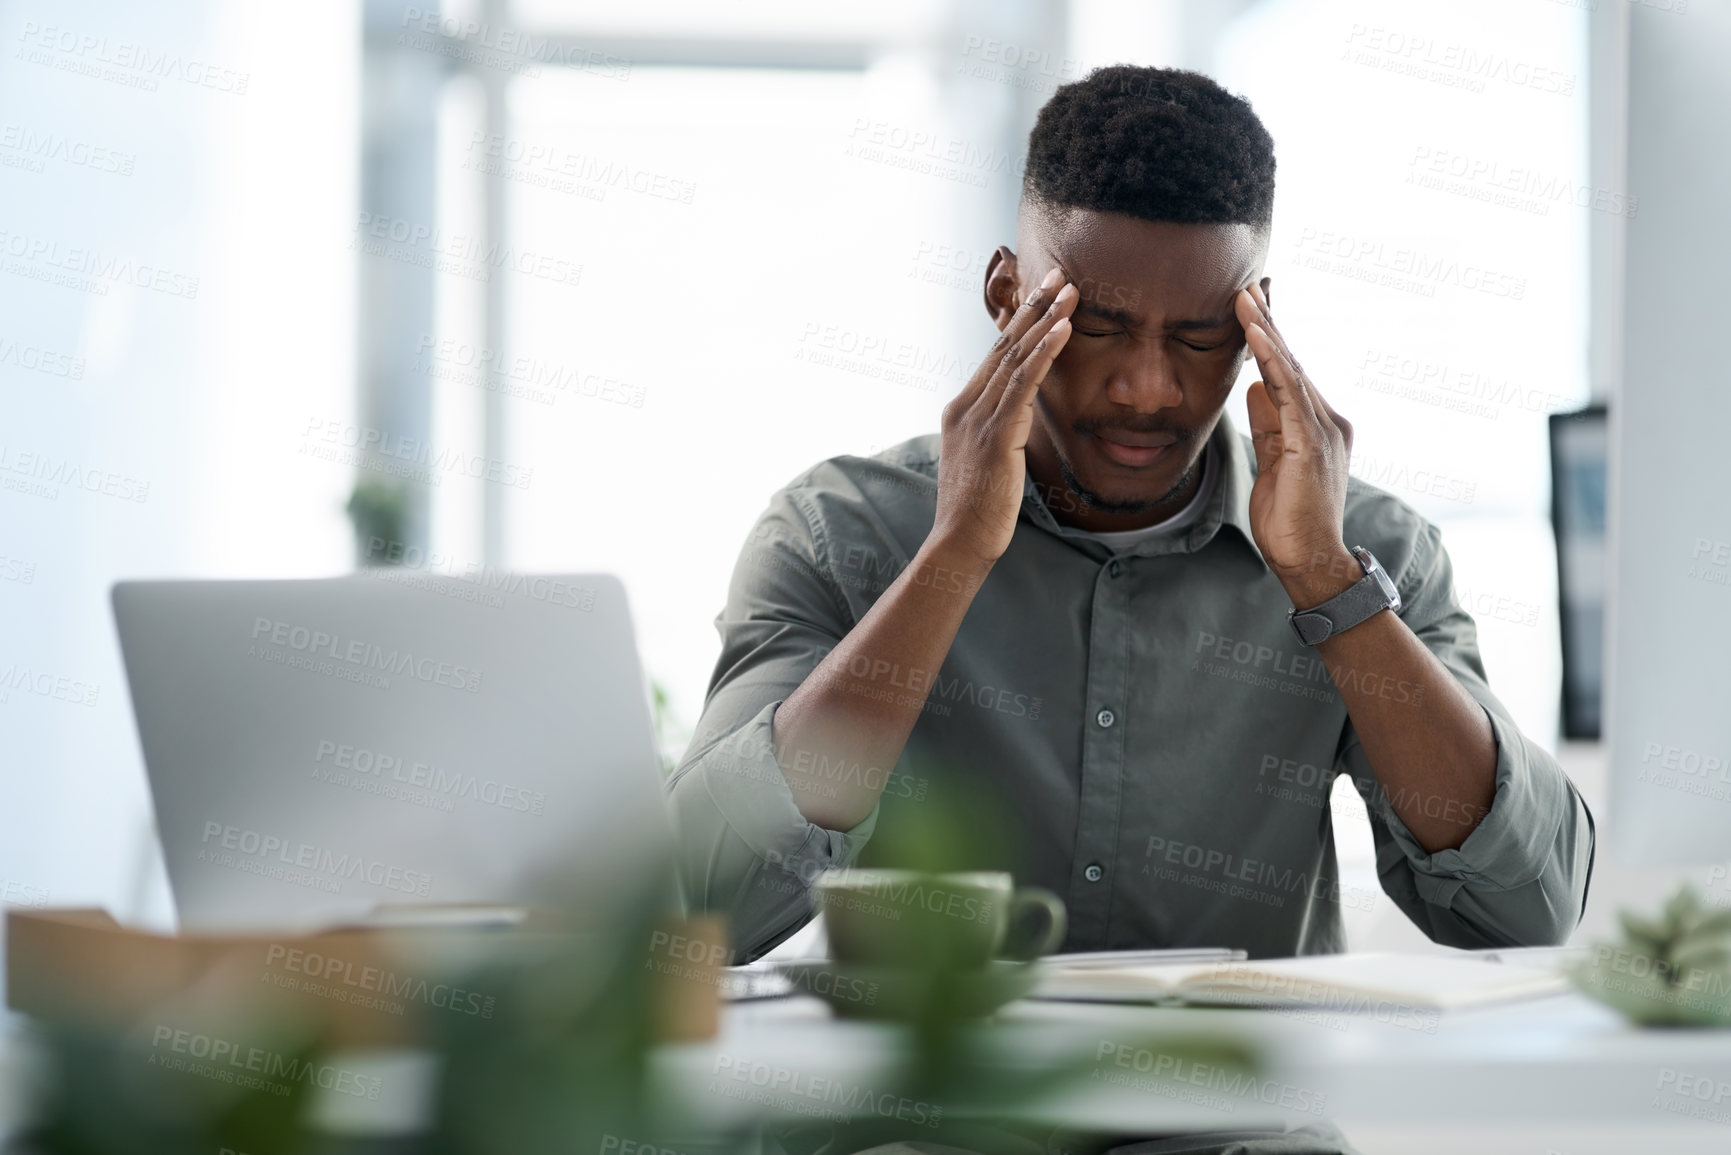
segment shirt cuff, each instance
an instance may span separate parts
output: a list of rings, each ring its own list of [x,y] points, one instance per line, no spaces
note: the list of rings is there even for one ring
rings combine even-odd
[[[1412,867],[1422,898],[1445,906],[1462,886],[1507,890],[1526,885],[1541,877],[1552,858],[1560,824],[1573,815],[1574,801],[1567,779],[1552,757],[1523,736],[1513,723],[1486,709],[1497,746],[1495,791],[1491,807],[1459,848],[1427,852],[1386,801],[1381,812],[1391,837]],[[1454,802],[1433,796],[1415,800],[1423,810],[1428,802],[1435,805],[1438,817],[1447,817]]]
[[[832,830],[810,823],[800,812],[773,750],[773,719],[781,700],[766,705],[750,722],[717,744],[701,759],[702,782],[718,812],[756,857],[794,874],[808,886],[824,868],[852,866],[874,831],[880,808],[877,804],[861,822],[847,831]]]

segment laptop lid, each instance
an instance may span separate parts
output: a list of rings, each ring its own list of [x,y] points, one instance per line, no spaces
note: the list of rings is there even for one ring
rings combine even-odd
[[[617,879],[650,878],[670,860],[671,837],[646,695],[623,587],[612,575],[496,575],[486,582],[383,569],[335,579],[268,581],[128,581],[112,590],[117,626],[171,886],[183,929],[212,931],[309,927],[364,916],[379,904],[497,903],[605,910],[625,897]]]

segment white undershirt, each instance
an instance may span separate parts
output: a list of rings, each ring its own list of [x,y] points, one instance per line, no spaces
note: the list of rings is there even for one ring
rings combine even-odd
[[[1174,536],[1186,530],[1200,518],[1218,479],[1219,469],[1215,461],[1216,451],[1211,440],[1205,448],[1201,464],[1202,478],[1193,497],[1183,509],[1164,520],[1149,526],[1130,530],[1107,532],[1092,532],[1070,527],[1060,526],[1060,533],[1069,536],[1090,538],[1102,542],[1115,553],[1126,552],[1145,542],[1158,538]]]

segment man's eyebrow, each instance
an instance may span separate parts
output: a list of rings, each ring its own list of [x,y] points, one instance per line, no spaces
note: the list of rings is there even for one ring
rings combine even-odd
[[[1084,298],[1078,301],[1075,312],[1085,313],[1094,318],[1128,327],[1132,327],[1140,323],[1140,318],[1126,311],[1112,308]],[[1048,252],[1048,256],[1064,275],[1066,281],[1077,286],[1080,293],[1080,283],[1070,268],[1054,253]]]
[[[1133,314],[1090,303],[1084,300],[1077,305],[1076,312],[1083,313],[1102,320],[1116,323],[1129,327],[1139,323],[1140,319]],[[1217,318],[1196,319],[1177,321],[1165,327],[1172,331],[1208,331],[1223,328],[1235,320],[1234,316],[1229,315]]]
[[[1083,299],[1077,303],[1075,313],[1085,313],[1094,318],[1128,327],[1134,327],[1142,321],[1137,315]],[[1207,331],[1223,328],[1236,320],[1235,314],[1231,312],[1224,316],[1216,318],[1196,319],[1173,322],[1168,328],[1173,331]],[[1078,279],[1056,254],[1048,251],[1047,255],[1062,272],[1069,283],[1076,284]]]
[[[1092,317],[1126,326],[1132,326],[1139,323],[1141,319],[1130,313],[1083,300],[1077,303],[1075,312],[1086,313]]]
[[[1197,330],[1212,330],[1225,327],[1236,319],[1233,314],[1218,318],[1188,320],[1175,322],[1168,327],[1174,330],[1186,331]]]

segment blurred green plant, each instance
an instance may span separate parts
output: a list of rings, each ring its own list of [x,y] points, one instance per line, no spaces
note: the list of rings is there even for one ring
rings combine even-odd
[[[469,990],[499,991],[495,1018],[445,1016],[436,1023],[432,1044],[441,1061],[433,1131],[423,1148],[431,1155],[490,1155],[497,1152],[593,1152],[617,1149],[625,1137],[643,1143],[658,1135],[647,1062],[655,1040],[657,977],[650,966],[652,936],[666,914],[661,887],[643,886],[618,907],[610,923],[535,940],[516,935],[519,944],[492,957],[462,979]]]
[[[1616,1009],[1637,1024],[1655,1026],[1731,1026],[1731,910],[1706,908],[1697,889],[1686,882],[1666,901],[1655,918],[1626,909],[1617,912],[1623,935],[1618,941],[1596,943],[1591,956],[1571,968],[1568,975],[1580,991]]]
[[[319,1069],[319,1041],[292,1030],[281,1032],[233,1021],[220,1025],[210,1024],[185,1038],[163,1041],[151,1030],[136,1032],[93,1021],[34,1024],[34,1049],[42,1061],[34,1079],[36,1094],[28,1118],[7,1151],[46,1155],[183,1155],[187,1152],[245,1151],[250,1155],[297,1155],[308,1150],[307,1107],[315,1091],[312,1077]],[[239,1039],[269,1055],[275,1075],[251,1086],[232,1081],[238,1071],[221,1057],[191,1055],[192,1048],[214,1039]]]
[[[399,564],[389,556],[368,548],[368,543],[377,540],[395,543],[405,541],[408,506],[408,494],[406,484],[368,475],[358,479],[345,506],[345,511],[351,522],[355,538],[357,567]]]
[[[964,1004],[960,992],[978,976],[956,971],[933,976],[933,993],[922,1015],[898,1027],[902,1057],[881,1082],[900,1102],[916,1105],[909,1118],[891,1112],[862,1112],[840,1122],[772,1125],[766,1130],[788,1155],[843,1155],[897,1142],[918,1142],[997,1155],[1045,1155],[1056,1132],[1064,1132],[1063,1148],[1077,1154],[1121,1141],[1108,1134],[1091,1136],[1074,1128],[1069,1112],[1057,1109],[1062,1096],[1117,1072],[1101,1056],[1101,1041],[1071,1047],[1032,1063],[1023,1050],[1030,1036],[1002,1018],[970,1019],[945,1009]],[[1160,1057],[1163,1075],[1137,1075],[1145,1093],[1183,1098],[1183,1072],[1206,1072],[1223,1085],[1253,1086],[1263,1066],[1255,1049],[1229,1037],[1140,1026],[1111,1031],[1111,1049]],[[1161,1012],[1149,1009],[1138,1014],[1157,1017]]]
[[[884,1077],[884,1086],[905,1101],[929,1106],[924,1122],[864,1112],[842,1122],[781,1124],[768,1129],[788,1155],[843,1155],[898,1141],[919,1142],[1004,1155],[1044,1155],[1063,1115],[1053,1105],[1067,1092],[1115,1073],[1100,1059],[1100,1039],[1034,1062],[1024,1050],[1030,1038],[1012,1014],[970,1015],[970,988],[985,980],[980,971],[929,964],[916,981],[923,986],[903,1021],[883,1027],[897,1036],[899,1060]],[[875,864],[931,872],[1008,868],[1017,860],[1008,813],[999,797],[959,777],[931,774],[931,788],[920,803],[903,807],[893,824],[881,825],[869,849]],[[1264,1064],[1256,1050],[1228,1035],[1146,1027],[1169,1016],[1156,1008],[1142,1008],[1112,1033],[1111,1044],[1160,1056],[1173,1071],[1202,1065],[1241,1085],[1257,1077]],[[1079,1153],[1090,1148],[1090,1137],[1066,1129],[1065,1148]],[[914,948],[907,957],[940,960],[946,951]],[[943,933],[929,920],[914,920],[921,934]],[[1164,1076],[1141,1077],[1156,1096]],[[1183,1089],[1175,1076],[1168,1089],[1176,1098]],[[1099,1136],[1098,1147],[1110,1146],[1111,1136]]]
[[[824,1103],[825,1123],[759,1103],[718,1131],[692,1099],[703,1092],[654,1062],[665,987],[653,943],[667,916],[670,873],[623,869],[611,885],[608,910],[489,935],[452,935],[445,953],[426,942],[403,953],[428,980],[489,996],[490,1015],[455,1014],[410,1000],[404,1024],[437,1061],[426,1131],[347,1150],[424,1151],[432,1155],[669,1150],[717,1155],[778,1150],[794,1155],[840,1155],[902,1140],[999,1153],[1045,1151],[1059,1113],[1047,1107],[1068,1089],[1120,1074],[1101,1058],[1107,1039],[1071,1034],[1063,1044],[1028,1047],[1030,1022],[1011,1013],[983,1018],[964,1013],[978,970],[930,968],[919,977],[926,993],[900,1021],[847,1027],[879,1033],[892,1044],[885,1067],[871,1076],[869,1104]],[[343,1061],[320,1017],[334,1009],[322,993],[271,1014],[255,981],[181,992],[172,1008],[151,1008],[120,1023],[38,1024],[47,1070],[23,1149],[45,1155],[142,1155],[230,1150],[255,1155],[297,1155],[336,1150],[335,1138],[317,1127],[316,1079],[260,1088],[161,1060],[161,1022],[189,1026],[201,1036],[269,1050],[294,1071]],[[1161,1028],[1165,1012],[1147,1008],[1110,1029],[1110,1044],[1159,1055],[1166,1073],[1139,1077],[1151,1095],[1182,1095],[1187,1064],[1205,1065],[1225,1079],[1255,1079],[1262,1064],[1254,1050],[1226,1035]],[[884,844],[929,869],[956,869],[1000,841],[989,803],[940,790],[931,810],[918,809]],[[876,1108],[885,1094],[926,1108],[915,1117]],[[553,882],[548,910],[577,908],[558,901],[569,882]],[[1069,1149],[1088,1150],[1089,1136],[1077,1136]]]
[[[673,706],[672,696],[663,682],[651,675],[650,681],[652,718],[657,751],[664,778],[671,775],[691,738],[690,730],[682,722]]]
[[[41,1063],[26,1112],[31,1121],[8,1150],[36,1155],[216,1155],[223,1150],[255,1155],[418,1151],[438,1155],[607,1151],[624,1136],[641,1145],[661,1133],[646,1064],[657,1037],[665,980],[652,966],[654,933],[666,925],[672,875],[622,871],[604,910],[559,914],[511,932],[390,930],[403,970],[387,977],[407,991],[446,991],[448,999],[402,994],[395,1010],[346,1010],[348,968],[329,984],[310,981],[293,997],[246,966],[229,967],[222,982],[188,974],[188,985],[155,1004],[66,1021],[33,1020],[30,1034]],[[392,1033],[391,1049],[412,1045],[437,1060],[428,1117],[414,1133],[366,1140],[332,1134],[322,1126],[318,1096],[352,1094],[395,1100],[386,1114],[397,1116],[420,1100],[419,1087],[356,1077],[334,1025],[360,1023]],[[479,1002],[484,991],[486,1014],[456,1010]],[[346,956],[317,954],[320,962],[341,963]]]

